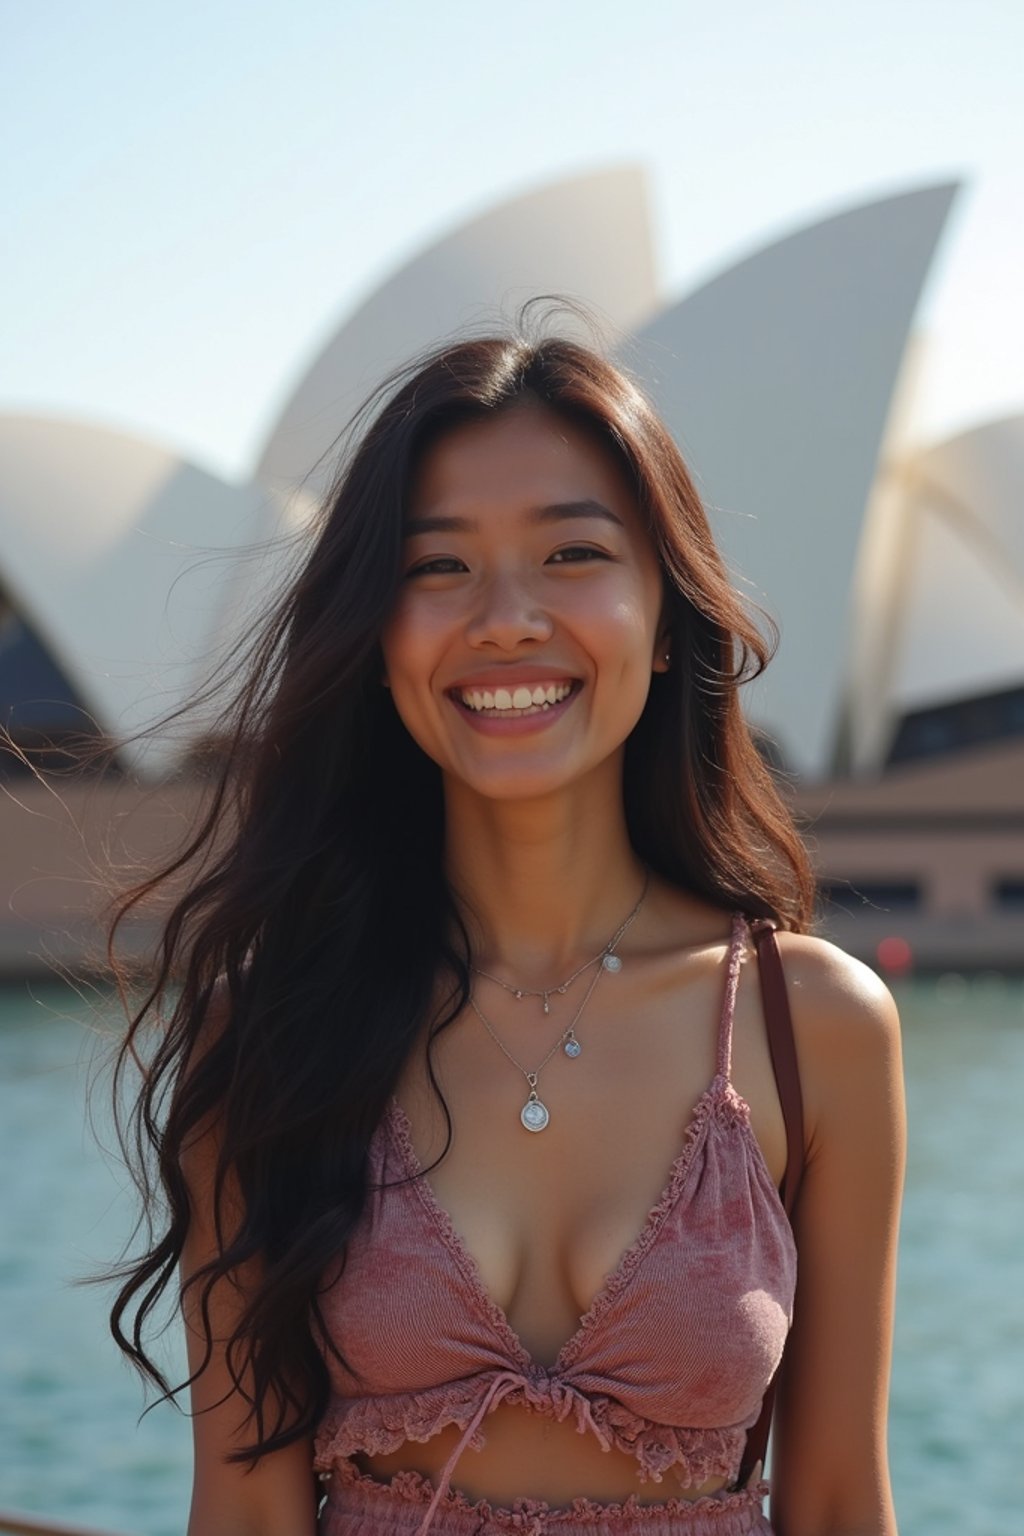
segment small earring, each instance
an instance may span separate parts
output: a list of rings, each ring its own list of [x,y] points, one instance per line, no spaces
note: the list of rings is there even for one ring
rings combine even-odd
[[[664,652],[664,660],[666,664],[670,664],[671,657],[669,652]]]

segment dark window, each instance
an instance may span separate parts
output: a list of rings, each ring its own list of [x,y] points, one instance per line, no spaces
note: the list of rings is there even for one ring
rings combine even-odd
[[[954,701],[908,713],[900,722],[889,753],[888,763],[896,763],[945,754],[956,750],[1017,737],[1024,735],[1024,685],[1007,690]]]
[[[0,591],[0,726],[24,758],[8,751],[0,752],[0,779],[38,769],[65,769],[97,745],[99,729],[73,687],[40,638]]]
[[[995,905],[999,907],[1016,911],[1024,911],[1024,875],[1001,878],[993,882],[992,893]]]
[[[0,723],[15,734],[21,729],[82,728],[84,712],[72,686],[27,623],[0,598]]]

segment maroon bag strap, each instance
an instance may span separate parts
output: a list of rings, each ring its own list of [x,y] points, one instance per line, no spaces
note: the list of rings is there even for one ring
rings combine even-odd
[[[803,1172],[804,1152],[803,1103],[789,1000],[774,925],[768,919],[758,919],[750,924],[757,952],[759,976],[769,1049],[787,1136],[787,1161],[779,1193],[788,1216],[792,1216]],[[737,1482],[739,1488],[745,1485],[758,1462],[763,1464],[766,1453],[778,1371],[765,1393],[759,1418],[749,1432]]]

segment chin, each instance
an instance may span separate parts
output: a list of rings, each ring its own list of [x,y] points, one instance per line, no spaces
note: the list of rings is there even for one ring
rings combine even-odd
[[[533,801],[572,789],[575,781],[559,775],[549,774],[527,774],[520,773],[472,778],[456,777],[460,790],[490,801],[509,803],[519,801]]]
[[[476,772],[445,770],[443,775],[461,794],[469,793],[490,801],[504,803],[534,801],[579,790],[596,775],[612,773],[621,779],[621,754],[613,753],[599,762],[583,764],[576,768],[553,764],[493,764],[489,770]]]

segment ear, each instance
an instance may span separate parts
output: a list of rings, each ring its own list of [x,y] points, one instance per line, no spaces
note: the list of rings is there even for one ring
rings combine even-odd
[[[663,628],[659,633],[652,662],[652,671],[656,673],[664,673],[670,670],[672,657],[672,636],[669,628]]]

